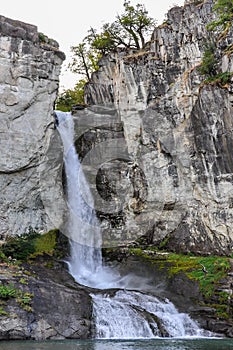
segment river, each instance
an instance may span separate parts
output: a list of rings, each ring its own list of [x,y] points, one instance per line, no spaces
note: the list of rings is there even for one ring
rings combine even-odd
[[[36,341],[5,341],[0,343],[0,349],[3,350],[133,350],[131,349],[138,350],[229,350],[233,349],[233,340],[229,339],[152,339],[150,340],[81,340],[36,342]]]

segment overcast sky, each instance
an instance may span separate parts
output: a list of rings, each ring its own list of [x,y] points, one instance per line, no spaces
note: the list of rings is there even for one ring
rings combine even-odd
[[[60,84],[61,88],[72,88],[77,80],[77,75],[71,74],[67,68],[67,65],[71,56],[70,47],[76,45],[82,41],[90,27],[99,28],[106,22],[113,22],[117,13],[122,13],[124,0],[67,0],[63,1],[55,0],[1,0],[0,14],[7,17],[35,25],[38,27],[38,31],[43,33],[59,42],[60,48],[66,55],[67,59],[63,65],[62,73],[60,79]],[[144,4],[150,16],[154,18],[161,24],[168,9],[175,5],[183,5],[184,0],[131,0],[131,4],[135,4],[140,3]]]

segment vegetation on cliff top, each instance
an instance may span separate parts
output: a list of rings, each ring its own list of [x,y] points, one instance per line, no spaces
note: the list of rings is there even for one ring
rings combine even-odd
[[[231,45],[225,50],[222,53],[218,50],[216,42],[224,38],[232,25],[233,13],[233,0],[215,0],[215,5],[214,3],[213,10],[216,15],[216,20],[209,22],[206,27],[208,31],[212,32],[216,32],[214,40],[208,42],[205,46],[203,57],[200,67],[198,69],[199,72],[206,77],[204,83],[212,83],[220,85],[222,87],[226,86],[231,80],[233,73],[228,71],[222,72],[221,70],[220,59],[222,54],[226,54],[231,53]]]
[[[87,35],[82,42],[75,46],[71,47],[71,51],[73,55],[71,63],[68,65],[71,71],[78,74],[81,78],[73,90],[70,89],[61,93],[58,97],[56,104],[56,108],[65,111],[71,110],[71,106],[77,104],[84,104],[84,84],[89,81],[92,73],[98,69],[98,62],[102,56],[109,52],[114,51],[118,48],[132,49],[139,50],[144,46],[147,38],[154,28],[156,22],[153,18],[149,16],[148,12],[143,4],[136,4],[134,7],[128,0],[124,0],[123,6],[124,8],[124,13],[116,15],[116,20],[111,23],[105,23],[99,31],[94,28],[90,28]]]

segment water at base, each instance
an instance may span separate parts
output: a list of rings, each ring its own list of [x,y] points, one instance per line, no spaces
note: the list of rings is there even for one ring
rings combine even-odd
[[[67,183],[67,199],[69,210],[69,217],[67,221],[67,234],[70,238],[71,254],[68,264],[70,273],[78,283],[100,289],[125,289],[116,291],[109,291],[93,294],[93,315],[95,323],[95,338],[145,338],[168,337],[199,337],[207,336],[211,334],[200,329],[196,323],[187,314],[179,313],[170,301],[162,301],[155,297],[135,290],[139,290],[148,282],[130,275],[121,277],[115,270],[103,265],[101,250],[102,243],[100,227],[95,213],[93,199],[77,155],[74,144],[74,125],[71,113],[67,113],[56,111],[58,122],[58,127],[64,146],[64,160]]]
[[[116,292],[109,292],[104,294],[93,294],[92,296],[94,303],[94,317],[96,329],[96,334],[97,338],[112,339],[127,339],[165,337],[204,337],[210,335],[209,332],[201,330],[196,323],[186,313],[179,313],[173,304],[168,300],[162,301],[154,296],[149,295],[136,291],[120,290]]]
[[[33,341],[13,341],[1,342],[1,350],[229,350],[233,349],[233,340],[227,339],[195,339],[189,340],[185,339],[155,339],[151,340],[124,340],[126,341],[118,340],[78,340],[56,341],[39,342]]]

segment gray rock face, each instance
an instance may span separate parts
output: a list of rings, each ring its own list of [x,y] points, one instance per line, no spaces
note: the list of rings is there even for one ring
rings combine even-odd
[[[3,239],[6,234],[19,234],[28,230],[30,226],[34,229],[46,231],[50,228],[58,227],[63,205],[61,194],[62,190],[61,185],[56,185],[56,178],[61,174],[62,160],[62,154],[59,154],[60,140],[53,130],[53,110],[58,88],[61,64],[65,57],[59,50],[55,41],[51,41],[50,45],[40,41],[38,32],[35,26],[16,21],[0,16],[0,141],[1,156],[0,161],[0,235]]]
[[[105,234],[104,242],[108,245],[121,244],[137,238],[143,234],[148,243],[161,244],[173,250],[206,254],[231,254],[233,243],[233,163],[232,146],[233,142],[232,123],[233,110],[232,99],[233,84],[232,80],[223,86],[217,83],[203,84],[204,77],[199,74],[198,67],[201,62],[206,43],[213,41],[217,43],[218,72],[233,72],[233,58],[232,51],[226,52],[232,42],[232,26],[221,40],[217,41],[217,33],[206,31],[206,25],[216,17],[212,12],[213,0],[193,2],[187,1],[184,7],[175,7],[169,11],[166,22],[155,30],[151,40],[146,49],[139,52],[119,52],[101,59],[99,71],[93,74],[91,82],[86,88],[86,102],[90,104],[110,106],[117,111],[117,121],[122,123],[124,137],[119,139],[109,132],[108,143],[99,136],[99,146],[97,142],[99,133],[98,127],[93,126],[91,133],[96,135],[95,140],[87,150],[87,154],[98,149],[95,153],[99,167],[96,187],[101,198],[105,200],[105,210],[99,214]],[[123,156],[111,150],[110,145],[115,149],[122,148]],[[114,118],[109,113],[109,123],[114,122]],[[119,206],[112,208],[113,202]],[[106,161],[106,152],[108,152],[108,161]],[[98,151],[102,146],[102,153]]]
[[[6,314],[1,316],[0,329],[0,340],[24,340],[28,339],[35,340],[64,339],[72,339],[89,338],[91,334],[92,301],[88,291],[77,285],[67,271],[59,264],[52,268],[45,268],[42,258],[38,265],[30,264],[30,270],[24,269],[17,273],[15,269],[3,268],[3,272],[7,275],[8,284],[13,284],[17,291],[22,290],[24,296],[18,299],[12,298],[3,303]],[[28,298],[28,295],[31,300],[29,309],[24,306],[23,298]],[[0,276],[1,283],[4,282],[4,275]],[[23,273],[27,270],[27,274]]]

